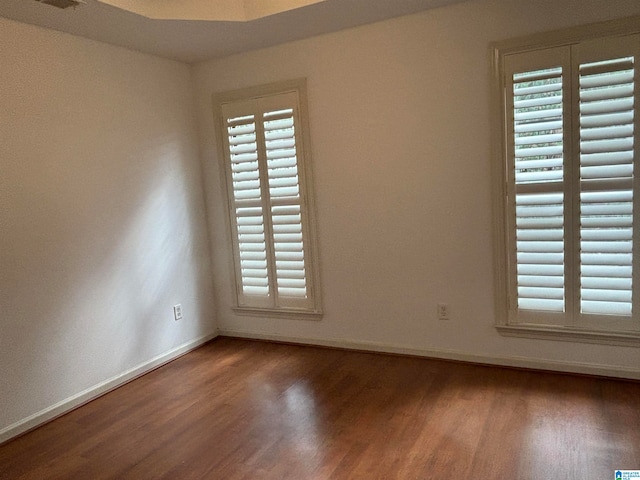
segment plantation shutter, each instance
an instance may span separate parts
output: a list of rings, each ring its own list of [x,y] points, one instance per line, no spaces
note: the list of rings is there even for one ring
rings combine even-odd
[[[305,202],[299,160],[301,155],[297,93],[292,92],[221,105],[225,132],[225,151],[228,156],[230,179],[230,201],[233,205],[231,218],[235,233],[234,243],[238,299],[239,306],[275,308],[310,309],[314,304],[310,289]]]
[[[581,64],[579,73],[580,99],[580,181],[581,313],[630,316],[632,312],[633,242],[634,112],[634,57],[622,57]]]
[[[269,186],[270,210],[273,227],[274,250],[277,290],[279,296],[305,299],[307,295],[304,255],[304,246],[301,216],[301,204],[293,108],[277,111],[265,112],[263,119]]]
[[[228,138],[228,146],[232,176],[233,205],[237,234],[237,245],[240,262],[240,274],[242,291],[244,295],[269,297],[269,284],[267,264],[267,249],[265,237],[265,229],[263,200],[259,169],[256,124],[255,114],[226,118],[226,123]]]
[[[566,81],[565,73],[569,52],[562,48],[549,50],[537,55],[535,59],[519,56],[511,58],[507,66],[507,100],[510,130],[509,141],[510,160],[509,167],[509,196],[513,199],[512,222],[511,228],[513,239],[512,263],[514,267],[512,292],[514,299],[512,303],[512,314],[535,321],[535,316],[527,316],[527,312],[546,312],[550,314],[561,314],[566,310],[565,264],[566,216],[565,197],[564,137],[565,133],[564,92]]]
[[[512,322],[583,327],[624,331],[640,329],[637,314],[638,255],[634,255],[634,247],[638,242],[638,203],[634,163],[638,150],[634,137],[638,120],[635,93],[639,76],[635,64],[640,46],[640,35],[591,42],[514,54],[505,58],[505,94],[507,137],[507,195],[510,283],[510,317]]]

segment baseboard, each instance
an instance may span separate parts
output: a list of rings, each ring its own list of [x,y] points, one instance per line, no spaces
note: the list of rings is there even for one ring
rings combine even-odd
[[[451,360],[486,365],[548,371],[615,378],[631,380],[640,380],[640,369],[635,369],[615,366],[576,362],[534,360],[523,357],[489,356],[472,354],[458,351],[433,349],[418,349],[373,342],[361,342],[305,338],[237,331],[233,330],[218,330],[219,336],[261,340],[345,349],[361,351],[407,355],[438,359]]]
[[[0,445],[18,436],[36,428],[62,415],[107,393],[112,390],[141,376],[195,349],[218,336],[217,332],[190,341],[120,374],[53,405],[13,424],[0,431]]]

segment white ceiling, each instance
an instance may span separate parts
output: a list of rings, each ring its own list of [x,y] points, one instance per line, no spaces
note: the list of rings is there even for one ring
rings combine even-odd
[[[60,9],[31,0],[0,0],[0,16],[26,23],[32,24],[164,57],[191,63],[273,45],[418,12],[437,7],[461,2],[467,0],[327,0],[285,12],[246,22],[185,20],[161,20],[148,18],[95,0],[86,0],[86,4],[76,8]]]

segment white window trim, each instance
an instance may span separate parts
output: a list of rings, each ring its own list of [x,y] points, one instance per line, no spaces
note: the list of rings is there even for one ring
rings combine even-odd
[[[313,175],[311,163],[306,80],[304,78],[213,94],[213,109],[221,176],[227,214],[225,222],[233,252],[230,261],[230,267],[234,273],[233,305],[231,310],[241,315],[309,320],[319,320],[323,317],[320,281],[320,266],[317,241],[316,215],[313,186]],[[241,305],[239,301],[242,287],[238,272],[239,261],[235,247],[234,214],[232,208],[232,190],[230,174],[225,153],[224,124],[222,109],[224,104],[264,97],[269,97],[293,92],[297,93],[300,137],[297,147],[302,149],[299,155],[298,169],[299,183],[301,187],[301,203],[306,214],[303,219],[304,226],[305,258],[311,267],[307,279],[307,286],[312,302],[311,308],[256,306]]]
[[[640,33],[640,15],[627,18],[543,33],[494,43],[490,48],[492,67],[491,115],[492,119],[492,157],[494,245],[494,275],[496,315],[495,325],[499,333],[508,336],[625,346],[640,346],[640,332],[628,331],[621,332],[600,330],[580,327],[521,324],[509,324],[509,292],[507,234],[507,213],[504,200],[507,192],[508,184],[507,172],[504,167],[507,150],[506,134],[504,117],[506,106],[506,100],[503,90],[503,58],[509,54],[573,44],[579,42],[606,37],[622,36]],[[634,213],[640,215],[638,207],[638,194],[635,194]],[[635,321],[640,313],[636,309],[634,313]],[[640,134],[640,130],[636,128],[636,139]],[[636,153],[640,142],[636,140]],[[640,161],[640,156],[636,155],[636,161]],[[637,67],[636,78],[640,75]],[[640,245],[635,247],[640,252]],[[640,98],[638,90],[636,98]],[[638,238],[635,232],[634,240]]]

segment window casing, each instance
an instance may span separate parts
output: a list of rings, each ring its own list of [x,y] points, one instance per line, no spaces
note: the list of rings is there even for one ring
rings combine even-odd
[[[494,75],[496,115],[501,126],[496,144],[496,229],[498,328],[503,333],[584,341],[640,344],[640,193],[638,189],[638,96],[640,92],[640,37],[635,26],[611,22],[606,24],[504,43],[494,47]]]
[[[315,235],[308,133],[305,98],[307,89],[304,80],[290,82],[221,94],[214,96],[218,136],[225,172],[235,277],[235,311],[248,314],[315,318],[321,316],[318,263]]]

